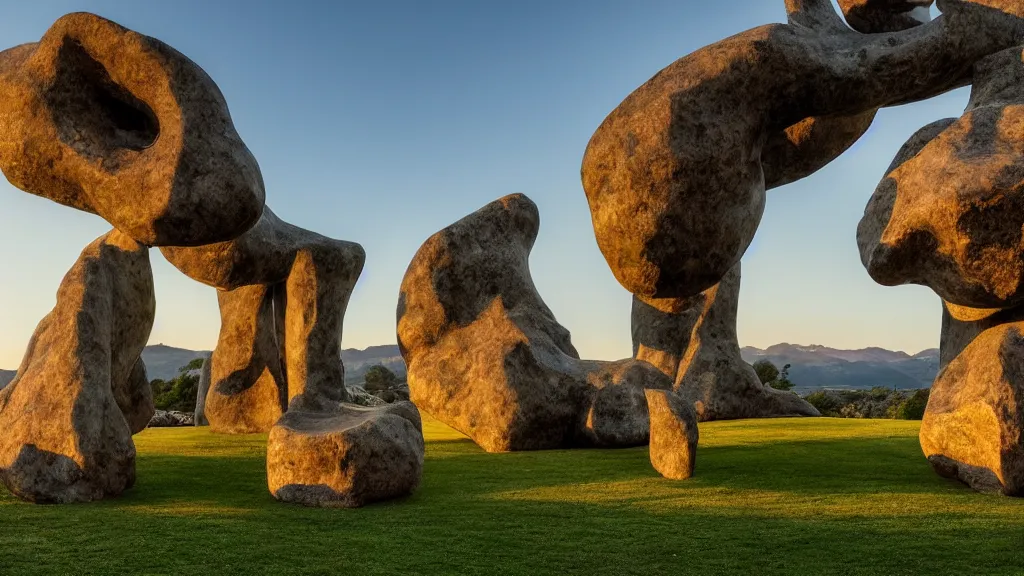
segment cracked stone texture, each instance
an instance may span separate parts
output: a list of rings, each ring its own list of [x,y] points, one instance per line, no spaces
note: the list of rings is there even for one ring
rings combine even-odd
[[[651,365],[631,359],[615,362],[581,360],[571,342],[569,332],[559,324],[537,292],[529,270],[529,255],[541,224],[536,206],[522,194],[500,198],[437,233],[423,244],[410,264],[402,284],[398,310],[398,342],[407,364],[411,399],[423,410],[470,437],[488,452],[588,446],[632,446],[648,442],[648,420],[644,388],[671,388],[671,380]]]
[[[649,452],[652,465],[662,476],[669,479],[682,480],[692,477],[696,460],[696,452],[699,436],[696,413],[690,403],[683,397],[671,391],[647,389],[645,393],[650,416],[650,443]]]
[[[969,83],[975,60],[1022,42],[1024,5],[1017,1],[941,2],[943,17],[904,31],[863,35],[846,27],[828,0],[789,0],[790,23],[763,26],[720,41],[676,61],[631,94],[600,125],[586,149],[581,172],[598,244],[617,280],[632,293],[644,298],[682,298],[696,295],[716,285],[740,260],[760,223],[767,189],[797,179],[826,164],[859,137],[874,110],[927,98]],[[843,130],[811,129],[818,120],[843,124]]]
[[[140,359],[154,320],[155,306],[152,275],[147,248],[115,230],[91,243],[62,280],[54,309],[41,321],[31,339],[15,380],[0,393],[0,479],[13,494],[28,501],[54,503],[84,502],[115,496],[131,486],[135,479],[135,449],[131,435],[143,413],[152,411],[152,397],[139,390],[145,374]]]
[[[1024,407],[1021,400],[1024,395],[1024,310],[1018,308],[990,314],[980,310],[975,321],[956,320],[954,314],[964,318],[963,311],[947,304],[943,316],[941,351],[942,367],[932,387],[928,404],[920,429],[920,442],[925,455],[939,475],[958,479],[978,491],[1000,493],[1012,496],[1024,496]]]
[[[726,276],[720,284],[695,297],[679,299],[644,299],[633,297],[632,328],[634,356],[655,366],[674,380],[674,389],[694,405],[700,421],[731,419],[797,416],[821,416],[814,407],[792,392],[771,389],[761,383],[752,367],[742,359],[736,333],[736,324],[741,273],[738,264]]]
[[[331,408],[308,411],[294,404],[269,433],[267,455],[267,474],[270,491],[277,500],[321,507],[358,507],[372,502],[404,496],[414,491],[421,479],[424,456],[424,443],[421,420],[417,408],[409,401],[372,408],[346,404]]]
[[[330,407],[346,400],[343,366],[339,361],[344,314],[365,260],[365,253],[359,244],[331,239],[286,223],[266,207],[257,225],[233,241],[197,247],[162,247],[163,256],[187,276],[218,289],[222,321],[221,338],[212,358],[211,380],[203,411],[215,431],[237,433],[269,430],[297,395],[309,408]]]
[[[226,103],[215,83],[200,67],[168,45],[89,13],[72,13],[57,20],[38,43],[22,45],[0,53],[0,168],[14,187],[102,217],[122,232],[146,245],[200,245],[232,239],[254,225],[262,212],[265,196],[262,178],[256,161],[234,129]]]
[[[977,64],[970,103],[962,118],[941,120],[922,129],[905,144],[870,200],[857,231],[862,261],[873,279],[884,285],[917,284],[928,286],[948,302],[971,308],[1009,308],[1024,303],[1024,175],[1024,88],[1024,64],[1019,47],[986,58]]]
[[[839,5],[847,22],[853,29],[866,34],[875,33],[896,32],[908,29],[929,21],[928,12],[935,0],[839,0]]]

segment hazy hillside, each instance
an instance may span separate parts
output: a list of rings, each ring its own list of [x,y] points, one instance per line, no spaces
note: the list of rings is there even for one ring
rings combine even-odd
[[[781,368],[784,364],[791,364],[790,377],[800,391],[818,388],[854,389],[880,386],[902,389],[929,388],[938,370],[938,349],[927,350],[912,356],[906,353],[874,348],[859,350],[842,350],[821,346],[809,346],[778,344],[763,350],[752,347],[742,348],[743,359],[750,363],[766,358]],[[347,349],[342,351],[346,372],[346,382],[360,383],[364,374],[373,365],[382,364],[403,378],[406,373],[406,366],[396,345],[371,346],[365,350]],[[161,345],[148,346],[143,353],[149,379],[172,379],[180,368],[195,358],[209,355],[210,351],[194,351]],[[0,388],[13,378],[14,372],[0,370]]]
[[[930,387],[938,370],[938,349],[926,350],[912,356],[904,352],[896,352],[878,348],[870,348],[859,350],[839,350],[822,346],[805,346],[779,343],[764,350],[752,347],[742,348],[742,355],[745,361],[752,363],[766,358],[780,367],[791,363],[790,378],[799,389],[827,388],[869,388],[877,386],[906,389]]]
[[[15,371],[5,370],[0,370],[0,389],[4,388],[8,384],[12,381],[16,373]]]

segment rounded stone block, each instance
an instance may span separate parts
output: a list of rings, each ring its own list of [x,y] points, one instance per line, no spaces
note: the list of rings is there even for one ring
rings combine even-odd
[[[412,403],[404,402],[381,407],[370,408],[347,404],[334,411],[305,411],[292,407],[272,429],[268,438],[267,469],[269,489],[277,500],[318,507],[358,507],[372,502],[404,496],[414,491],[420,482],[424,456],[424,443],[419,413]]]
[[[699,438],[697,415],[688,400],[670,391],[649,389],[645,391],[650,417],[650,459],[654,468],[665,478],[680,480],[686,479],[692,476],[696,460],[696,451]]]

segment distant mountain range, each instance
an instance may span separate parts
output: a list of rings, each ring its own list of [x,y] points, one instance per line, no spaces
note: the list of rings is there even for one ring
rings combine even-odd
[[[844,350],[812,345],[777,344],[766,349],[747,347],[742,348],[743,359],[751,364],[762,359],[767,359],[780,368],[790,363],[790,378],[801,392],[822,388],[845,389],[861,389],[879,386],[888,388],[911,389],[930,387],[938,369],[938,349],[926,350],[914,355],[877,348],[868,348],[860,350]],[[382,364],[403,378],[407,370],[397,345],[370,346],[366,350],[348,349],[342,351],[342,358],[345,364],[347,383],[359,383],[370,366]],[[175,377],[180,368],[196,358],[210,356],[210,351],[195,351],[157,344],[146,348],[143,354],[149,379],[169,379]],[[0,370],[0,389],[14,377],[14,371]]]
[[[881,387],[905,389],[929,388],[938,371],[939,349],[929,349],[914,355],[877,348],[868,348],[860,350],[841,350],[817,345],[803,346],[783,343],[775,345],[763,350],[755,347],[744,347],[741,351],[744,360],[752,364],[758,360],[767,359],[780,368],[790,363],[790,379],[799,390],[826,388],[839,389],[857,389]]]

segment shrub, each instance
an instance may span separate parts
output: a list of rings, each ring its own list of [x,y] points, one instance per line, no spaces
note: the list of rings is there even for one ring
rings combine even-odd
[[[780,371],[772,362],[766,359],[757,361],[752,365],[761,383],[767,385],[774,381],[779,375]]]
[[[907,420],[922,420],[929,399],[930,391],[927,389],[917,390],[913,395],[912,395],[900,404],[896,410],[896,418]]]
[[[167,381],[156,379],[151,382],[156,408],[161,410],[189,412],[194,411],[197,399],[200,376],[195,372],[203,367],[204,358],[197,358],[179,369],[178,375],[174,378]]]
[[[365,383],[364,389],[369,392],[376,392],[390,389],[394,387],[398,384],[398,377],[390,370],[382,365],[374,365],[368,369],[364,377]]]

